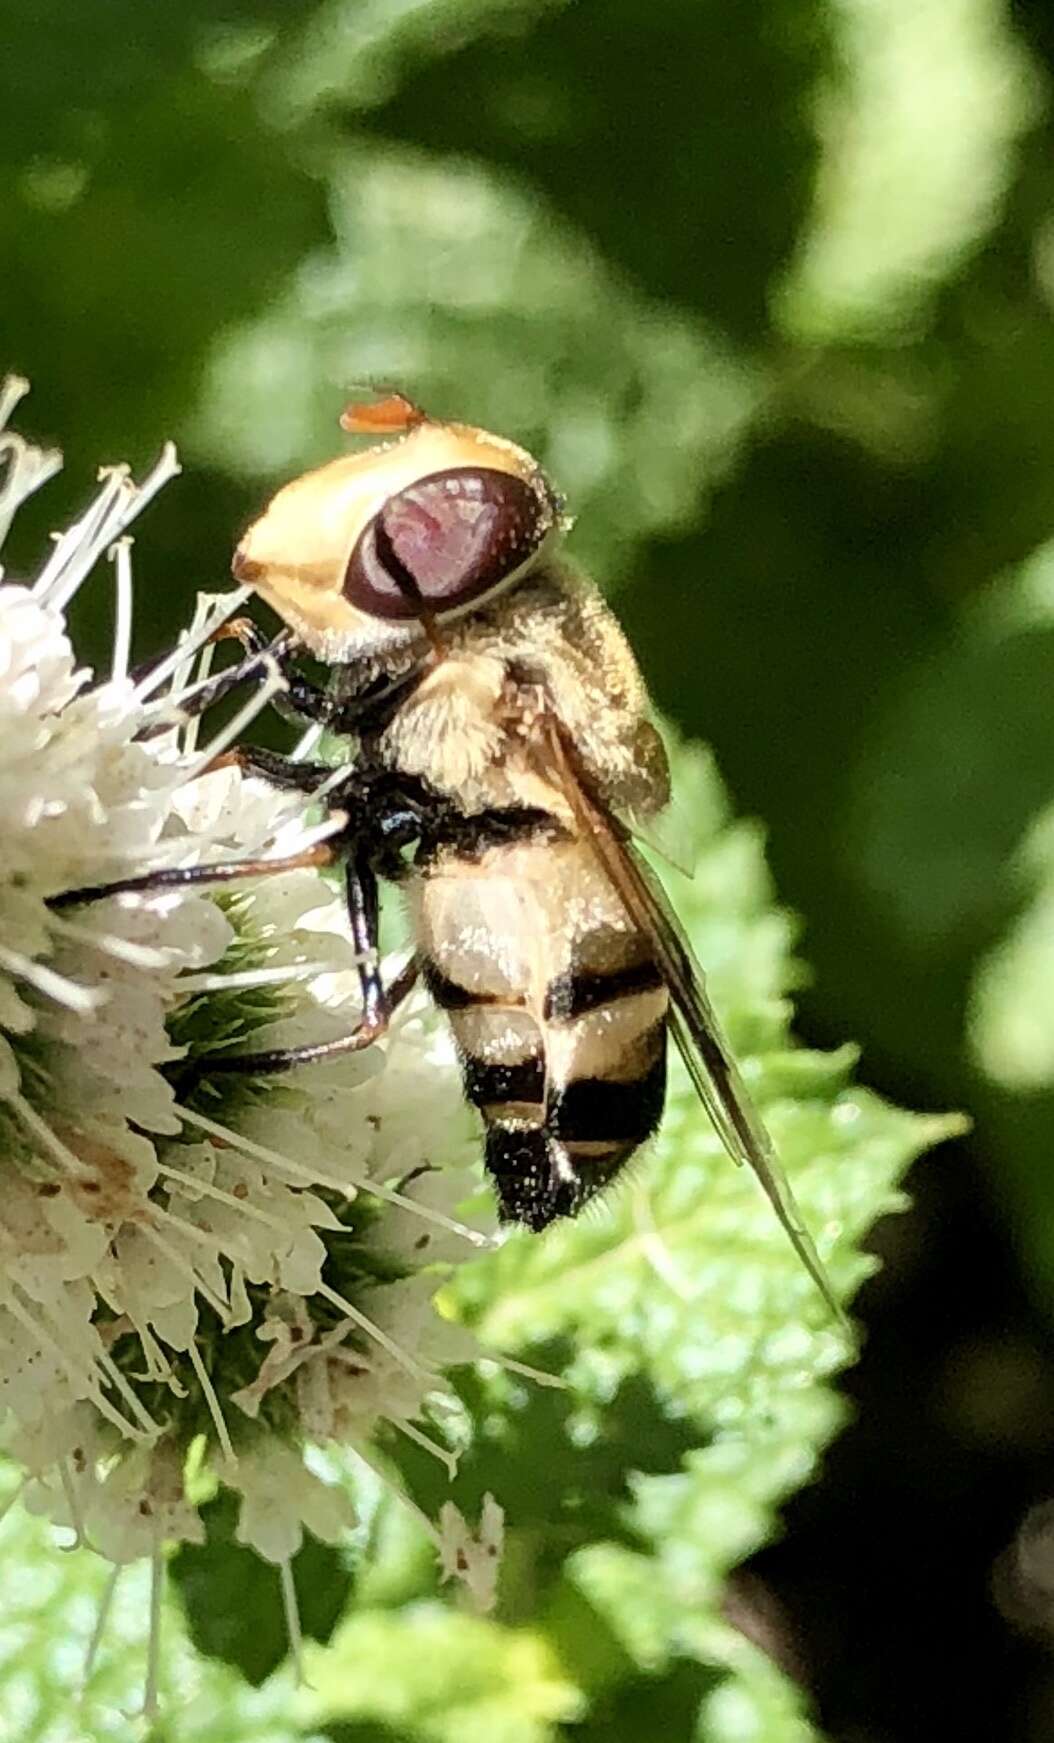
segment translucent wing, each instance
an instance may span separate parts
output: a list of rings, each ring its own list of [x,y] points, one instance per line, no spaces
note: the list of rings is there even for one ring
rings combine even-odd
[[[545,775],[561,790],[581,830],[588,837],[634,924],[649,938],[671,999],[670,1027],[698,1093],[732,1161],[752,1168],[801,1259],[839,1323],[850,1328],[767,1132],[748,1095],[705,988],[703,974],[659,884],[633,847],[628,831],[591,792],[576,770],[572,748],[565,743],[557,723],[550,718],[545,726]]]

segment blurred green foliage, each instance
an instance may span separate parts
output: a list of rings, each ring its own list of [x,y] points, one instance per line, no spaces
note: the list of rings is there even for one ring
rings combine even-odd
[[[161,645],[184,619],[195,587],[221,585],[236,532],[275,483],[340,446],[335,417],[351,384],[394,379],[434,409],[505,430],[544,456],[578,516],[571,547],[613,589],[662,709],[715,748],[738,809],[764,818],[778,889],[803,916],[814,982],[803,994],[806,1029],[821,1042],[859,1036],[868,1068],[927,1106],[971,1106],[981,1182],[1017,1251],[1037,1313],[1054,1322],[1054,1007],[1049,804],[1054,800],[1054,130],[1050,107],[1054,12],[1032,0],[668,0],[190,0],[178,7],[8,0],[0,84],[0,247],[5,267],[5,353],[33,382],[35,431],[66,447],[68,471],[23,520],[24,551],[85,495],[100,458],[145,460],[166,434],[180,441],[188,472],[140,530],[140,651]],[[104,657],[106,607],[99,587],[82,626],[86,647]]]

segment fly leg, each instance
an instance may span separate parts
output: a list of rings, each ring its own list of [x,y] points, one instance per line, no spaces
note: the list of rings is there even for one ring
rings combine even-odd
[[[258,1076],[287,1071],[308,1063],[361,1050],[385,1036],[393,1013],[411,991],[418,977],[416,958],[412,958],[388,988],[383,985],[378,958],[379,902],[377,879],[366,854],[361,849],[348,860],[345,871],[346,902],[361,992],[362,1016],[355,1028],[347,1035],[326,1042],[197,1061],[194,1077],[233,1073]]]
[[[379,897],[377,873],[396,879],[403,868],[399,851],[420,835],[429,805],[424,795],[382,773],[364,774],[352,769],[329,797],[332,805],[359,815],[331,840],[282,858],[254,858],[186,868],[165,868],[108,883],[62,892],[48,902],[54,911],[84,905],[122,894],[214,885],[345,860],[346,903],[362,997],[362,1018],[349,1034],[324,1042],[225,1057],[201,1056],[175,1074],[181,1091],[217,1074],[266,1075],[292,1070],[301,1065],[365,1049],[386,1034],[392,1016],[416,984],[420,967],[413,956],[387,988],[383,983],[378,959]],[[232,758],[278,785],[313,787],[319,775],[332,773],[322,765],[299,764],[269,752],[250,748],[232,753]]]
[[[280,716],[302,726],[305,722],[329,724],[335,712],[332,699],[325,691],[295,670],[291,663],[297,652],[296,645],[288,631],[283,631],[271,642],[251,619],[243,617],[230,620],[219,628],[211,640],[237,640],[246,653],[248,658],[228,671],[218,674],[215,684],[224,685],[225,680],[233,680],[217,693],[199,692],[188,699],[189,711],[195,714],[201,712],[238,685],[264,676],[269,661],[276,664],[287,688],[272,698],[272,706]],[[198,703],[203,693],[206,701]]]
[[[284,630],[269,642],[260,634],[256,636],[246,658],[198,686],[191,695],[179,703],[180,711],[188,717],[199,715],[243,685],[261,680],[269,669],[276,665],[286,676],[286,664],[293,654],[293,642],[290,633]],[[150,676],[153,671],[168,655],[163,652],[140,663],[129,674],[131,681],[138,684]],[[211,639],[218,640],[224,635],[221,630]]]
[[[210,639],[214,642],[227,639],[237,640],[246,652],[245,658],[197,686],[177,704],[181,714],[188,718],[196,717],[244,686],[260,683],[269,671],[277,667],[287,688],[272,699],[276,711],[301,726],[306,722],[328,724],[334,712],[333,703],[326,692],[296,671],[292,664],[298,653],[297,643],[289,630],[283,629],[270,641],[250,619],[239,618],[221,626]],[[162,654],[143,662],[129,674],[134,682],[142,682],[166,655]]]
[[[359,854],[350,859],[345,869],[345,897],[353,944],[355,949],[362,1001],[362,1027],[374,1030],[377,1035],[383,1034],[390,1020],[390,1004],[381,980],[378,955],[379,923],[379,896],[376,876],[365,855]]]
[[[161,890],[216,885],[246,878],[267,876],[306,867],[317,867],[332,864],[340,855],[340,848],[332,842],[322,842],[300,852],[280,858],[250,858],[191,867],[168,867],[98,885],[66,890],[48,899],[47,906],[54,911],[91,904],[122,894],[150,894]]]
[[[371,996],[372,1017],[365,1016],[348,1034],[328,1041],[220,1058],[202,1058],[186,1073],[179,1076],[179,1089],[183,1095],[201,1079],[223,1074],[262,1076],[287,1072],[305,1065],[363,1050],[383,1038],[389,1026],[391,1018],[413,989],[419,976],[419,967],[415,957],[410,959],[388,987],[384,989],[376,973],[376,993]]]
[[[259,776],[278,789],[289,791],[298,791],[310,796],[324,780],[333,774],[332,765],[300,761],[254,745],[241,745],[219,755],[207,766],[206,774],[225,767],[236,766],[245,774]]]
[[[395,677],[371,676],[359,687],[348,687],[348,668],[344,668],[345,682],[339,690],[324,689],[302,675],[292,664],[299,650],[288,630],[269,641],[252,619],[241,617],[223,624],[212,640],[236,639],[246,652],[246,660],[218,675],[211,685],[187,698],[186,711],[197,714],[241,684],[262,677],[269,664],[277,666],[287,688],[273,697],[272,706],[279,715],[301,726],[306,722],[330,726],[340,736],[381,729],[421,681],[431,662],[419,662]]]

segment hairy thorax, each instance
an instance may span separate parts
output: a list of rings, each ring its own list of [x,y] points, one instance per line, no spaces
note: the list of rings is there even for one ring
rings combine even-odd
[[[668,776],[662,745],[646,714],[646,695],[633,657],[619,626],[595,590],[566,568],[548,566],[489,607],[444,630],[445,653],[395,715],[377,744],[381,760],[389,767],[422,778],[467,814],[513,806],[540,807],[562,817],[564,804],[544,777],[544,757],[539,757],[538,725],[544,715],[555,715],[599,796],[614,809],[644,816],[662,807],[668,795]]]

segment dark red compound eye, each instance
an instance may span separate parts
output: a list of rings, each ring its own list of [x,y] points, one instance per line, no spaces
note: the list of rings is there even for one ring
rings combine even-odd
[[[515,475],[494,469],[456,468],[436,473],[392,496],[360,536],[346,567],[343,592],[349,602],[375,618],[403,619],[426,613],[441,616],[489,593],[535,554],[553,523],[553,512],[546,495]]]

